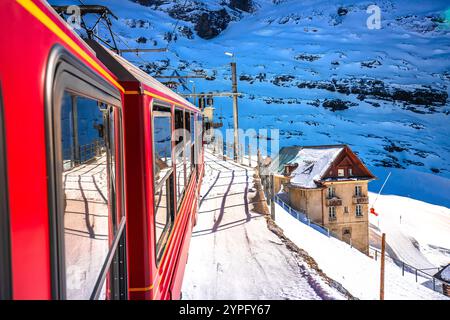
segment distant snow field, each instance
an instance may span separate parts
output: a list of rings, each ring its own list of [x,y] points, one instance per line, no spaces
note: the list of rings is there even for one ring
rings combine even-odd
[[[381,195],[375,204],[375,208],[379,216],[370,215],[370,231],[380,236],[382,232],[386,233],[386,240],[388,244],[399,259],[417,268],[422,269],[445,266],[450,263],[450,209],[445,207],[433,205],[409,198],[391,195]],[[370,202],[373,203],[377,195],[370,192]],[[375,247],[379,247],[379,242],[372,243]]]

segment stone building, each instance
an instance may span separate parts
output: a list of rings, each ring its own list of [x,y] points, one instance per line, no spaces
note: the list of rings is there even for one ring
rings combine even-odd
[[[297,210],[306,214],[311,220],[328,228],[340,239],[349,243],[367,255],[369,246],[369,239],[368,216],[369,212],[368,183],[376,178],[347,145],[333,145],[331,146],[318,146],[302,147],[298,146],[282,148],[270,166],[270,170],[274,173],[274,185],[276,193],[282,190],[287,193],[290,206]]]

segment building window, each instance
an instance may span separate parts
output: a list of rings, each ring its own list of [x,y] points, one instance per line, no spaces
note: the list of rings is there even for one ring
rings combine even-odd
[[[352,168],[349,168],[348,171],[349,176],[353,176],[353,173]]]
[[[358,217],[362,217],[363,215],[362,209],[362,205],[356,205],[356,216]]]
[[[355,186],[355,196],[357,197],[361,197],[362,195],[362,187],[360,186]]]
[[[344,177],[345,175],[345,169],[341,168],[339,168],[338,171],[338,177]]]
[[[344,208],[344,213],[348,214],[349,212],[348,208],[346,205]]]
[[[328,198],[331,199],[335,197],[335,188],[333,187],[328,187]]]
[[[332,221],[336,220],[336,208],[332,206],[330,206],[328,212],[329,210],[329,220]]]

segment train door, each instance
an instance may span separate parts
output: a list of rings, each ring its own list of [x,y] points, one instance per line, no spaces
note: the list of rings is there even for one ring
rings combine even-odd
[[[53,297],[57,299],[127,299],[125,216],[123,204],[123,178],[121,106],[120,95],[115,88],[89,70],[70,55],[59,52],[53,71],[49,65],[50,71],[48,75],[54,81],[48,81],[46,85],[51,85],[47,101],[47,132],[49,159],[48,168],[50,177],[49,191],[52,255]]]
[[[1,91],[1,86],[0,88],[0,300],[12,299],[12,281],[11,274],[10,243],[10,235],[9,214],[7,184],[6,155],[3,115],[3,105]]]

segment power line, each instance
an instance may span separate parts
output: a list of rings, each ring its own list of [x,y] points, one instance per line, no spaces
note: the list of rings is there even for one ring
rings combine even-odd
[[[103,20],[100,20],[100,23],[110,31],[112,35],[125,45],[127,49],[122,50],[118,49],[120,51],[133,53],[140,61],[142,63],[146,66],[149,62],[142,58],[138,53],[138,51],[146,51],[151,52],[155,51],[158,52],[163,50],[168,52],[168,48],[172,39],[173,39],[173,35],[179,23],[180,18],[177,18],[176,24],[175,24],[169,40],[165,49],[143,49],[145,50],[139,49],[139,50],[132,48],[131,47],[126,40],[122,36],[115,32],[107,26]],[[171,70],[186,73],[190,72],[188,71],[183,71],[173,67],[168,66],[163,68]],[[189,0],[185,0],[184,4],[183,4],[182,8],[183,10]],[[85,6],[86,4],[81,0],[77,0],[79,1],[81,5]],[[193,70],[189,71],[193,72]]]

